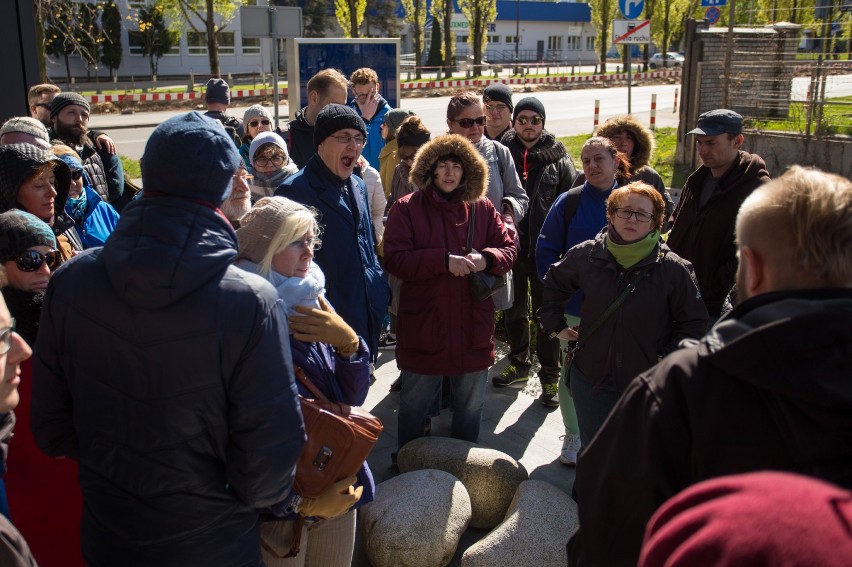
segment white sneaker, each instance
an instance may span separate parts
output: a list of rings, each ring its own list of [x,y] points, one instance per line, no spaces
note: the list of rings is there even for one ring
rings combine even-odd
[[[563,442],[561,452],[559,457],[559,461],[564,464],[570,466],[575,466],[577,462],[578,454],[581,447],[581,443],[580,436],[575,434],[561,436]]]

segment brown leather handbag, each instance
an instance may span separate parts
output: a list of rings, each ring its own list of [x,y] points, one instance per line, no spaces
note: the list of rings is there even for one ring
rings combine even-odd
[[[381,420],[360,407],[330,401],[307,377],[301,368],[295,367],[296,379],[313,394],[315,399],[300,396],[301,407],[307,436],[306,442],[298,459],[294,484],[295,490],[303,497],[315,498],[327,490],[336,482],[356,474],[367,458],[383,429]]]

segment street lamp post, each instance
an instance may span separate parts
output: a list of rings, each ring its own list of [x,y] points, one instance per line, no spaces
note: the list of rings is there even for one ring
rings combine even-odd
[[[520,4],[520,0],[516,0],[516,25],[515,48],[514,60],[515,64],[515,74],[519,74],[518,66],[519,62],[519,22]]]

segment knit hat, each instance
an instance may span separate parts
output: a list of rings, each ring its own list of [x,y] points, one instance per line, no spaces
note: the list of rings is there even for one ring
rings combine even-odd
[[[7,120],[0,129],[0,137],[9,133],[23,133],[35,137],[37,142],[43,142],[38,146],[47,149],[51,146],[48,132],[45,126],[37,119],[30,117],[14,117]]]
[[[0,262],[4,263],[15,259],[24,251],[36,246],[47,246],[54,250],[57,246],[57,242],[51,227],[39,218],[27,212],[15,209],[0,214]]]
[[[284,197],[275,196],[261,198],[253,206],[240,220],[240,228],[236,231],[239,247],[239,257],[248,259],[255,263],[259,264],[265,256],[273,236],[290,215],[302,211],[311,212],[308,208],[301,204]]]
[[[205,201],[218,206],[228,197],[232,188],[232,178],[241,162],[241,158],[233,141],[219,122],[195,112],[189,112],[169,119],[156,128],[146,144],[141,163],[142,180],[145,190]]]
[[[318,114],[315,121],[314,134],[314,140],[315,148],[319,146],[326,138],[338,131],[345,129],[353,129],[358,130],[365,138],[367,134],[366,126],[364,122],[354,109],[348,106],[332,103],[323,108]]]
[[[91,110],[89,102],[84,97],[77,93],[73,92],[61,92],[56,94],[51,103],[50,116],[51,119],[55,117],[64,107],[71,105],[78,105],[84,107],[87,112]]]
[[[245,111],[243,119],[244,126],[247,127],[252,118],[265,118],[272,122],[273,118],[272,114],[263,106],[259,104],[256,104],[251,106]]]
[[[496,83],[490,85],[483,90],[483,101],[487,103],[491,101],[501,102],[507,105],[511,112],[513,109],[512,97],[513,91],[509,86],[502,83]]]
[[[228,82],[220,78],[210,78],[206,84],[205,101],[208,102],[215,102],[225,104],[230,104],[230,94]]]
[[[289,162],[289,156],[286,143],[280,135],[274,132],[268,131],[259,133],[252,141],[249,148],[249,163],[253,165],[255,154],[260,147],[266,144],[273,144],[282,149],[287,159],[283,165],[287,165]]]
[[[400,125],[406,118],[415,114],[412,110],[404,109],[392,109],[385,114],[384,123],[391,131],[391,132],[395,134]]]
[[[521,111],[526,110],[532,111],[540,115],[544,119],[546,118],[545,109],[542,103],[536,97],[525,97],[518,102],[513,111],[513,123],[516,121],[518,116]]]
[[[67,165],[52,153],[30,144],[19,143],[0,146],[0,212],[15,208],[20,208],[17,197],[20,187],[44,164],[50,162],[56,162],[54,173],[56,177],[55,187],[57,194],[54,205],[56,215],[63,211],[70,184],[70,171]]]
[[[639,563],[639,567],[680,567],[702,565],[726,566],[817,565],[824,567],[837,567],[849,565],[852,549],[849,527],[852,523],[852,491],[814,478],[778,472],[758,472],[717,478],[693,485],[670,499],[659,508],[648,523]]]
[[[406,118],[399,127],[396,136],[397,142],[399,147],[406,146],[416,147],[418,148],[430,140],[431,135],[429,131],[422,122],[419,117]]]

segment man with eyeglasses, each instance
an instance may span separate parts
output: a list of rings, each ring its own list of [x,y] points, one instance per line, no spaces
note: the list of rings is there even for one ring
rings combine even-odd
[[[550,207],[559,195],[572,187],[579,175],[563,144],[544,128],[546,115],[544,106],[536,97],[525,97],[514,107],[513,128],[508,130],[500,140],[509,149],[520,177],[521,184],[530,200],[527,212],[517,225],[520,247],[512,275],[514,290],[514,304],[503,313],[509,346],[509,364],[503,373],[493,378],[494,386],[507,386],[517,383],[524,383],[529,379],[532,362],[530,350],[530,298],[533,315],[541,306],[543,286],[537,274],[535,253],[537,239]],[[547,407],[559,407],[557,384],[559,379],[561,354],[559,340],[541,332],[536,335],[536,354],[541,365],[538,375],[543,390],[538,400]]]
[[[496,83],[485,88],[483,92],[483,100],[486,120],[485,129],[485,136],[490,139],[499,141],[505,133],[511,130],[512,126],[512,119],[514,107],[512,101],[512,89],[508,85],[501,83]]]
[[[291,159],[301,170],[316,151],[314,143],[314,125],[318,113],[329,104],[347,104],[348,79],[338,69],[325,69],[315,74],[308,82],[306,86],[307,94],[307,105],[295,114],[295,118],[288,123],[288,130],[282,135],[286,142]]]
[[[367,131],[367,139],[362,154],[374,169],[380,170],[379,154],[386,143],[381,133],[381,127],[384,123],[385,115],[391,108],[387,101],[379,94],[380,86],[377,74],[372,68],[359,68],[350,75],[350,81],[353,97],[349,104],[364,121]]]
[[[101,198],[113,205],[119,212],[124,204],[121,200],[124,192],[124,171],[119,156],[99,149],[92,144],[88,135],[89,131],[88,127],[91,109],[88,101],[79,94],[72,92],[62,92],[55,95],[52,101],[50,110],[52,139],[58,139],[76,151],[80,156],[94,188]]]
[[[165,120],[149,137],[141,163],[145,194],[126,207],[118,226],[103,247],[85,251],[53,275],[47,289],[35,351],[31,426],[38,446],[48,455],[78,460],[84,503],[81,526],[83,556],[89,565],[192,565],[201,562],[212,565],[261,565],[260,510],[286,515],[298,502],[288,496],[304,437],[289,347],[287,322],[277,292],[267,280],[234,267],[238,237],[218,209],[230,193],[242,159],[222,125],[194,111]]]
[[[375,362],[381,326],[387,311],[389,289],[375,251],[376,239],[372,224],[366,185],[353,171],[366,141],[367,127],[352,107],[330,103],[317,114],[314,131],[316,153],[298,173],[286,179],[275,193],[318,210],[322,230],[323,247],[316,251],[314,259],[325,274],[328,299],[340,315],[367,343]]]

